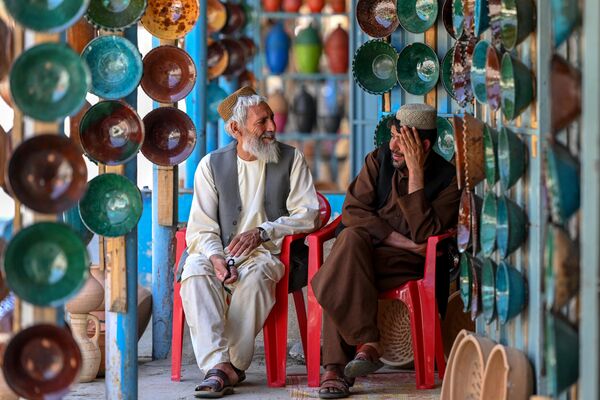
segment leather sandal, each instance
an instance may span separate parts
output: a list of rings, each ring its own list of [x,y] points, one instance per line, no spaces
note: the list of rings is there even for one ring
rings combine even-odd
[[[354,383],[353,379],[348,379],[344,377],[336,371],[328,370],[323,375],[321,381],[319,392],[318,391],[319,398],[326,399],[335,399],[350,397],[350,387]]]
[[[358,349],[357,353],[354,359],[347,364],[344,370],[344,375],[348,377],[354,378],[367,375],[372,373],[383,367],[384,364],[379,360],[380,356],[376,349],[369,345],[361,345]]]
[[[232,367],[236,374],[237,374],[238,380],[234,385],[235,386],[239,384],[245,380],[246,379],[246,375],[244,370],[241,370],[237,368],[232,364],[231,365]]]
[[[227,375],[223,370],[217,369],[212,369],[207,372],[203,381],[195,389],[196,393],[193,395],[197,398],[220,398],[226,395],[233,394],[234,392],[233,385],[231,384]]]

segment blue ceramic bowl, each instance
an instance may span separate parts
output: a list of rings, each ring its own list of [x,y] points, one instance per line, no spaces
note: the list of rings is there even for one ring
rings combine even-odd
[[[227,97],[228,93],[215,82],[211,82],[211,83],[207,85],[206,93],[207,99],[207,117],[208,121],[213,122],[218,122],[220,117],[218,111],[218,107],[221,102]]]
[[[486,323],[490,324],[496,318],[496,289],[495,278],[497,266],[491,259],[487,258],[483,260],[482,267],[482,276],[481,293],[483,313]]]
[[[576,213],[580,205],[580,169],[578,160],[571,154],[568,149],[559,144],[549,144],[546,149],[546,163],[547,167],[546,178],[546,184],[551,198],[550,207],[552,218],[557,224],[565,224],[571,216]]]
[[[578,333],[575,327],[561,316],[551,313],[546,314],[545,335],[545,362],[547,389],[547,393],[553,397],[557,397],[565,390],[577,381],[579,376],[579,353],[576,349],[580,349]]]
[[[581,16],[578,3],[578,0],[551,0],[552,14],[552,23],[554,42],[556,48],[566,41],[571,34],[581,21]]]
[[[38,0],[4,0],[4,4],[8,12],[20,25],[33,30],[41,32],[61,32],[77,22],[81,18],[88,8],[91,0],[46,0],[42,1]]]
[[[143,72],[143,64],[141,55],[137,48],[128,40],[119,36],[111,35],[107,36],[101,36],[91,41],[83,50],[82,57],[88,65],[92,74],[92,84],[91,93],[105,99],[114,100],[123,98],[133,92],[140,82]]]
[[[496,308],[499,321],[501,324],[505,324],[511,319],[518,315],[525,307],[527,303],[527,284],[522,274],[517,269],[502,261],[498,266],[496,273]]]
[[[475,0],[474,11],[474,34],[476,37],[482,35],[490,26],[489,15],[488,0]]]
[[[485,194],[481,214],[480,244],[482,252],[486,257],[490,257],[494,251],[496,247],[497,223],[497,197],[493,192],[489,191]]]
[[[498,164],[498,169],[501,186],[503,191],[507,191],[524,175],[526,168],[527,156],[527,149],[523,141],[514,133],[507,128],[502,127],[498,137],[498,146],[497,150]]]
[[[487,89],[486,84],[486,60],[488,47],[490,46],[489,42],[483,40],[478,42],[474,49],[471,70],[471,84],[474,95],[478,102],[485,105],[487,102],[487,97],[486,93]]]
[[[524,210],[511,200],[504,196],[499,196],[497,204],[497,219],[496,238],[498,251],[501,257],[505,258],[513,252],[523,244],[527,237],[528,218]]]

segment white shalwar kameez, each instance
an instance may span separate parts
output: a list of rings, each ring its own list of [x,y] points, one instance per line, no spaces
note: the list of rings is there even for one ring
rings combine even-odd
[[[199,164],[194,177],[194,192],[186,237],[189,255],[184,266],[180,293],[197,363],[203,375],[217,363],[231,362],[236,368],[244,370],[250,366],[254,351],[254,341],[275,302],[276,283],[283,277],[284,267],[278,257],[284,235],[313,231],[318,226],[319,214],[319,205],[311,174],[302,154],[296,148],[290,178],[290,193],[287,200],[288,216],[283,216],[272,222],[268,221],[263,205],[264,200],[266,163],[262,161],[246,161],[237,157],[238,179],[242,209],[238,221],[236,235],[259,226],[265,229],[271,240],[262,244],[246,257],[239,257],[235,260],[239,273],[239,280],[228,287],[233,292],[228,306],[226,299],[227,295],[209,260],[211,256],[217,254],[229,259],[221,241],[217,215],[218,197],[210,165],[210,154],[204,157]],[[218,193],[222,196],[233,195],[226,193]]]

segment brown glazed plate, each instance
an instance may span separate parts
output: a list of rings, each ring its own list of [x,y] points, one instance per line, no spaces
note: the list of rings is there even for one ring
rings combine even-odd
[[[161,103],[174,103],[186,97],[193,88],[196,81],[197,74],[195,65],[193,60],[186,51],[175,46],[168,45],[164,45],[153,49],[143,59],[144,73],[141,83],[142,89],[154,100]]]
[[[229,54],[226,47],[219,41],[214,41],[209,39],[208,43],[207,52],[207,56],[206,60],[207,64],[207,79],[212,80],[224,74],[224,73],[228,66],[229,62]]]
[[[227,18],[226,23],[221,32],[222,33],[228,35],[235,33],[243,28],[246,22],[246,16],[243,9],[241,5],[233,3],[228,1],[225,5],[227,12]]]
[[[39,324],[23,330],[14,336],[5,350],[2,368],[6,382],[15,393],[24,398],[37,400],[60,399],[67,393],[70,385],[75,381],[82,364],[82,357],[79,347],[68,330],[57,326],[46,324]]]
[[[390,35],[396,30],[399,25],[399,20],[397,14],[396,0],[359,0],[356,6],[356,17],[361,30],[373,38],[383,38]]]
[[[87,168],[80,149],[67,137],[49,134],[45,134],[28,139],[16,148],[10,160],[8,168],[9,183],[13,193],[24,205],[37,212],[49,214],[62,212],[72,207],[85,194],[87,179]]]
[[[143,121],[145,126],[146,136],[141,150],[145,157],[153,163],[158,165],[167,166],[174,166],[184,161],[191,153],[195,147],[196,139],[196,130],[193,122],[187,114],[182,111],[172,107],[161,107],[152,111],[144,117]]]
[[[240,74],[245,67],[246,62],[245,53],[245,47],[239,40],[233,39],[225,38],[220,41],[224,45],[229,56],[227,67],[224,72],[224,75],[229,76],[236,76]]]

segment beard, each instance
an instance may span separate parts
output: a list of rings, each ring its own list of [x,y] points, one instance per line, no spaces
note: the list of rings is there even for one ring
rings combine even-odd
[[[275,140],[270,143],[263,143],[262,139],[267,137],[274,138],[274,134],[267,132],[259,137],[249,134],[245,135],[245,139],[242,145],[243,149],[261,161],[268,163],[278,163],[280,158],[280,149],[276,140]]]
[[[403,158],[401,162],[395,161],[392,157],[392,163],[393,167],[400,170],[405,168],[406,164],[405,160]]]

